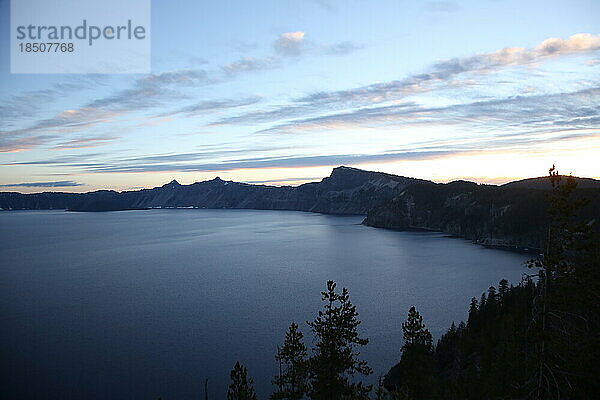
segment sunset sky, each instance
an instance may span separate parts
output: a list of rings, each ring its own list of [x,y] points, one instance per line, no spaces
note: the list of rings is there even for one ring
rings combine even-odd
[[[86,191],[100,189],[128,190],[162,185],[176,178],[182,185],[211,178],[280,185],[320,180],[336,166],[343,165],[444,182],[461,178],[483,183],[502,183],[520,178],[544,175],[554,162],[560,172],[600,179],[600,2],[596,0],[529,1],[493,0],[459,1],[332,1],[153,1],[151,35],[152,73],[147,75],[11,74],[9,54],[10,1],[0,0],[0,191]]]

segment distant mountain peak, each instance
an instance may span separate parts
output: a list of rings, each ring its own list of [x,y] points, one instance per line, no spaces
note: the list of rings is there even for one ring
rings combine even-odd
[[[174,179],[168,183],[163,185],[162,187],[165,188],[172,188],[181,186],[181,184],[176,180]]]
[[[347,172],[351,171],[358,172],[367,172],[367,171],[360,169],[352,167],[342,166],[337,167],[333,168],[332,173],[332,174],[336,172],[343,172],[343,171]]]
[[[331,177],[342,176],[359,173],[359,174],[370,173],[367,171],[355,168],[343,166],[333,168],[331,175],[329,176]]]

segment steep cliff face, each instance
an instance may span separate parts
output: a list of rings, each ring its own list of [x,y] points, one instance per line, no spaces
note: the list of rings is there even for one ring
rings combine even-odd
[[[546,198],[549,191],[519,187],[503,187],[484,185],[458,181],[447,184],[426,183],[411,185],[392,199],[383,203],[369,211],[363,223],[370,226],[405,230],[410,229],[420,229],[440,231],[470,239],[478,243],[494,246],[540,249],[544,240],[546,231]],[[579,218],[597,229],[597,218],[600,214],[600,189],[577,189],[576,197],[588,199],[588,205],[581,210]]]

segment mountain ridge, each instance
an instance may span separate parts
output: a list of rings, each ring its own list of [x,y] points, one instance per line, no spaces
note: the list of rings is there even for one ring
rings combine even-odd
[[[368,226],[394,229],[439,231],[466,238],[487,246],[541,248],[544,238],[546,195],[550,186],[547,178],[532,178],[501,185],[484,185],[460,180],[447,183],[437,183],[426,180],[342,166],[333,169],[331,175],[317,182],[306,183],[298,186],[280,186],[258,185],[224,180],[220,178],[183,185],[175,180],[155,188],[121,192],[104,190],[82,193],[45,192],[33,194],[22,194],[14,192],[0,192],[0,207],[4,210],[29,209],[67,209],[73,211],[111,211],[156,208],[227,208],[304,211],[331,214],[367,215],[363,223]],[[600,181],[588,178],[574,178],[583,185],[576,191],[578,197],[591,199],[579,217],[597,229],[600,213]]]

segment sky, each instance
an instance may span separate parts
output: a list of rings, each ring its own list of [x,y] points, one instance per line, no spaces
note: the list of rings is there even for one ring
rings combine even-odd
[[[592,0],[361,1],[357,0],[241,1],[154,0],[151,6],[151,74],[10,74],[10,0],[0,0],[0,191],[36,192],[45,191],[82,192],[101,189],[130,190],[160,186],[174,179],[184,184],[215,178],[260,184],[295,185],[328,177],[333,167],[343,165],[442,182],[462,179],[494,184],[546,174],[552,163],[563,173],[600,179],[600,1]]]

